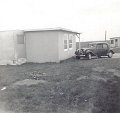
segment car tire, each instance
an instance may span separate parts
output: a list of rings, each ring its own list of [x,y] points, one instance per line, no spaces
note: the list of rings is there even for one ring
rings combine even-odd
[[[112,58],[113,54],[111,51],[108,53],[108,58]]]
[[[101,56],[99,55],[96,57],[101,58]]]
[[[80,56],[76,56],[76,59],[80,59]]]
[[[101,56],[97,55],[96,54],[96,58],[101,58]]]
[[[91,60],[92,58],[92,57],[91,53],[88,53],[87,56],[88,60]]]

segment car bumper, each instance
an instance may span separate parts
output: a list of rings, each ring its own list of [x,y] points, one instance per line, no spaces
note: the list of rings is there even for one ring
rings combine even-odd
[[[86,55],[82,54],[78,55],[75,55],[81,57],[86,57]]]
[[[86,57],[86,55],[80,55],[80,57]]]

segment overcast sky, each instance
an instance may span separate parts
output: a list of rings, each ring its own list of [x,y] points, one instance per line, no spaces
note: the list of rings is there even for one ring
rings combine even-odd
[[[82,33],[81,36],[81,41],[102,40],[104,40],[105,30],[107,30],[107,38],[108,40],[111,36],[112,37],[120,36],[120,0],[0,0],[0,30],[9,30],[22,29],[20,30],[27,29],[33,29],[52,28],[61,27],[77,31]]]

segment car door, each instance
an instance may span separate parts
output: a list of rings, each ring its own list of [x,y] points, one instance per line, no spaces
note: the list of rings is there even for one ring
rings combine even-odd
[[[96,45],[96,52],[98,56],[102,56],[104,52],[103,45],[104,44],[100,43]]]
[[[89,48],[91,52],[92,51],[93,54],[96,55],[96,44],[89,44]]]
[[[103,53],[102,53],[104,56],[107,55],[107,54],[109,50],[108,44],[104,43],[103,46]]]

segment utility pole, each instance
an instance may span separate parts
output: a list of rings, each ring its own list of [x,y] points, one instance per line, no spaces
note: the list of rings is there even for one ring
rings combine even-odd
[[[106,43],[107,32],[105,29],[105,41]]]
[[[79,50],[80,52],[80,47],[81,49],[80,44],[80,37],[81,33],[80,33],[78,34],[77,35],[77,36],[79,40]]]
[[[80,33],[79,35],[79,52],[80,50]]]

